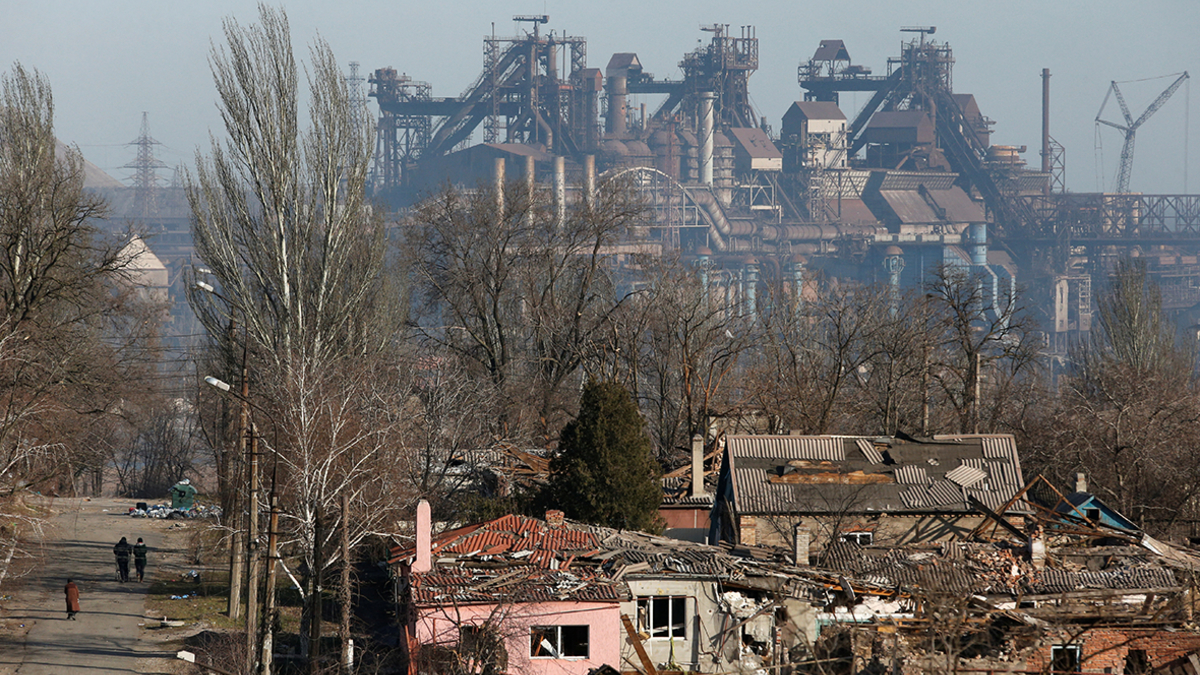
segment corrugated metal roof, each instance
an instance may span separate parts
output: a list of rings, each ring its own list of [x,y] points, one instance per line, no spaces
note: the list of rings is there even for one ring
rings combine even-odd
[[[789,460],[845,461],[845,451],[843,439],[836,437],[790,436],[763,436],[729,436],[726,441],[732,457],[775,458]]]
[[[857,446],[869,462],[876,464],[883,464],[884,460],[882,455],[871,440],[859,437],[856,441]]]
[[[963,504],[965,500],[961,488],[947,480],[934,480],[927,489],[931,499],[936,504],[942,506],[953,506]]]
[[[755,127],[735,127],[728,130],[737,145],[752,158],[782,159],[783,155],[775,146],[765,131]]]
[[[931,442],[916,442],[868,437],[796,436],[730,436],[728,440],[735,510],[743,514],[817,513],[848,509],[857,513],[913,510],[971,512],[963,492],[964,487],[989,495],[979,501],[997,508],[1013,497],[1022,486],[1012,438],[985,436],[959,436],[935,439]],[[891,462],[883,465],[880,444],[886,444]],[[1014,513],[1029,510],[1024,503],[1014,505]],[[984,454],[1007,454],[1004,458],[987,458]],[[985,451],[984,440],[992,448]]]
[[[909,465],[895,468],[895,477],[897,483],[908,485],[929,485],[930,479],[926,473],[925,468],[921,466]]]
[[[964,461],[964,464],[944,475],[946,479],[957,484],[962,487],[970,487],[986,479],[988,474],[982,469],[967,465]]]

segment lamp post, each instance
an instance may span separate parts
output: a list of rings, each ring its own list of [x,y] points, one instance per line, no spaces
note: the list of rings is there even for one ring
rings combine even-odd
[[[227,605],[227,614],[233,621],[240,617],[243,578],[245,574],[243,563],[245,556],[244,547],[245,541],[241,536],[240,521],[242,510],[238,507],[231,523],[233,531],[231,546],[229,595]],[[241,371],[239,430],[237,453],[238,458],[246,456],[249,428],[248,340],[243,340],[243,349]],[[230,308],[244,312],[241,308],[217,291],[212,285],[202,281],[195,281],[195,287],[218,298]],[[226,392],[230,392],[231,388],[229,384],[211,377],[205,377],[206,382]],[[236,323],[230,311],[228,337],[231,346],[236,339]],[[251,459],[251,479],[252,490],[257,481],[256,462]],[[255,521],[256,509],[252,507],[250,521]]]
[[[270,514],[268,534],[268,564],[264,594],[264,608],[260,618],[258,611],[258,581],[262,576],[260,550],[258,544],[258,505],[260,489],[258,475],[258,434],[257,425],[251,422],[249,426],[250,446],[250,504],[246,544],[248,555],[246,570],[247,603],[246,620],[248,659],[252,662],[258,659],[257,672],[270,674],[273,654],[273,634],[272,623],[275,604],[276,563],[278,558],[277,541],[278,507],[274,477],[270,495]],[[208,375],[204,381],[217,389],[238,398],[245,411],[252,407],[265,415],[272,425],[275,440],[274,451],[278,449],[278,427],[273,418],[264,410],[249,400],[245,395],[247,388],[243,387],[243,395],[235,394],[228,383]]]

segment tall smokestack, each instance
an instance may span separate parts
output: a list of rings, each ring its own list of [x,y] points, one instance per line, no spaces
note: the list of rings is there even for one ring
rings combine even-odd
[[[701,92],[700,109],[700,139],[701,145],[700,168],[700,178],[702,184],[713,185],[713,148],[714,144],[713,131],[713,114],[714,96],[713,92]]]
[[[494,187],[496,194],[497,219],[503,222],[505,203],[504,195],[505,181],[505,160],[502,156],[494,159]]]
[[[607,78],[608,100],[608,114],[606,120],[606,132],[614,137],[622,137],[626,135],[627,101],[627,76],[612,75]]]
[[[596,188],[595,159],[594,155],[589,154],[584,157],[584,188],[585,200],[589,207],[594,206],[595,192]]]
[[[412,572],[419,573],[425,573],[432,570],[431,556],[432,540],[432,528],[431,509],[429,503],[422,498],[418,503],[416,513],[416,556],[412,568]]]
[[[1042,97],[1042,128],[1041,171],[1048,174],[1051,170],[1051,159],[1049,126],[1050,122],[1050,71],[1047,67],[1042,72],[1042,82],[1043,86]],[[1046,180],[1043,190],[1048,196],[1050,190],[1050,181]]]

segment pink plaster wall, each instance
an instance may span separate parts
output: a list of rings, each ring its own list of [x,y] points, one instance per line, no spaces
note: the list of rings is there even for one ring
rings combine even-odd
[[[421,608],[416,623],[416,639],[419,644],[439,644],[452,645],[458,642],[458,626],[463,625],[478,625],[490,622],[494,625],[502,625],[501,633],[507,644],[510,671],[528,675],[581,675],[604,663],[620,670],[620,647],[622,628],[618,603],[578,602],[549,602],[551,603]],[[589,625],[589,658],[530,658],[530,628],[536,625]]]

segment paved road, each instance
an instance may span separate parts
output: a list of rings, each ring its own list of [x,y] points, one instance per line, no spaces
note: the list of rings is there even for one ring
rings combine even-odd
[[[141,639],[144,600],[149,584],[117,582],[112,546],[123,535],[133,543],[138,536],[144,537],[152,551],[160,546],[162,522],[123,517],[129,505],[128,501],[106,500],[57,500],[54,505],[56,511],[45,565],[35,572],[23,594],[33,601],[30,609],[15,617],[33,623],[24,644],[0,644],[0,669],[25,675],[136,673],[138,658],[174,655],[159,651],[151,641]],[[81,612],[73,622],[66,618],[63,588],[68,577],[74,579],[80,590]],[[152,552],[147,577],[151,576],[154,560]]]

